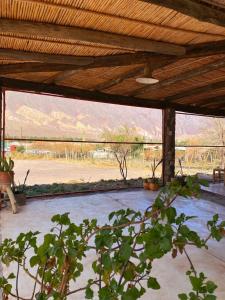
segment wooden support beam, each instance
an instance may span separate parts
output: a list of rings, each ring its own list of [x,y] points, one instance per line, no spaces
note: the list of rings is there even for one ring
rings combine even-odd
[[[63,81],[79,72],[79,68],[78,70],[70,70],[64,71],[56,75],[52,76],[44,81],[42,82],[46,83],[50,83],[59,84]]]
[[[212,5],[204,3],[200,1],[192,0],[138,0],[140,1],[157,5],[168,8],[194,18],[200,21],[205,22],[212,23],[221,26],[225,27],[225,11],[218,7],[216,7],[216,4]]]
[[[63,81],[67,79],[77,73],[77,70],[82,69],[82,70],[89,69],[93,68],[93,66],[101,67],[101,61],[99,57],[95,58],[96,62],[95,64],[88,66],[84,66],[81,68],[76,68],[76,70],[66,71],[51,77],[43,82],[49,83],[53,83],[58,84]],[[113,81],[110,80],[104,83],[103,82],[103,86],[98,86],[93,89],[97,90],[102,90],[106,89],[107,86],[111,87],[122,82],[126,79],[133,77],[139,74],[144,68],[142,65],[141,67],[137,67],[133,72],[133,70],[114,78]],[[157,55],[151,54],[153,55],[148,54],[142,63],[151,63],[152,68],[153,70],[162,67],[171,63],[171,62],[175,59],[164,55]],[[122,60],[118,60],[114,62],[118,64]],[[102,65],[102,67],[107,67],[106,63],[105,65]],[[108,67],[110,63],[108,61]],[[122,66],[121,62],[119,66]],[[143,55],[144,57],[146,54],[146,52],[144,56],[144,52]],[[141,63],[141,60],[138,61]],[[136,63],[137,65],[137,60]]]
[[[194,69],[192,70],[187,71],[172,77],[158,82],[158,83],[151,85],[146,85],[132,92],[131,95],[135,96],[136,95],[140,95],[147,92],[153,91],[160,88],[167,87],[181,81],[187,80],[207,73],[221,68],[225,67],[225,59],[220,59],[213,62]]]
[[[173,108],[178,111],[203,115],[212,116],[225,117],[225,110],[211,109],[204,108],[187,105],[183,105],[175,103],[166,103],[163,101],[124,96],[120,95],[114,95],[101,92],[80,89],[59,85],[50,84],[35,82],[23,81],[25,80],[12,79],[1,77],[0,80],[0,87],[1,85],[6,89],[25,92],[31,92],[39,94],[55,95],[56,96],[73,99],[77,99],[96,102],[122,105],[138,107],[153,108],[163,109],[164,108]]]
[[[33,22],[21,21],[6,19],[0,19],[0,32],[3,34],[11,34],[18,35],[33,36],[47,38],[60,39],[74,41],[88,42],[107,45],[120,47],[122,49],[129,49],[135,51],[140,51],[153,52],[162,54],[173,55],[185,55],[185,49],[184,47],[169,43],[155,41],[147,39],[130,36],[123,35],[112,33],[76,27],[58,25],[52,24]]]
[[[33,52],[11,49],[4,48],[0,48],[0,59],[14,60],[24,62],[40,62],[47,63],[62,64],[66,64],[79,66],[83,66],[91,64],[94,62],[94,57],[88,56],[87,57],[68,55],[57,54],[45,53],[37,52]]]
[[[225,54],[225,41],[223,40],[221,41],[212,42],[206,43],[196,44],[188,46],[187,48],[185,57],[188,58],[194,58],[210,56],[221,54]]]
[[[176,117],[176,113],[174,109],[168,108],[167,109],[163,109],[162,113],[163,117],[162,119],[163,123],[162,125],[163,131],[162,130],[163,138],[163,183],[166,184],[166,183],[171,181],[171,179],[175,177],[175,139]]]
[[[62,66],[70,70],[74,68],[86,69],[106,67],[127,66],[137,64],[142,64],[153,60],[159,63],[162,61],[164,63],[171,61],[171,57],[163,56],[155,54],[139,52],[137,53],[122,54],[90,57],[80,57],[68,55],[62,55],[50,54],[34,52],[28,52],[16,50],[8,49],[0,49],[0,58],[7,59],[5,58],[16,60],[23,62],[23,66],[28,70],[31,63],[33,63],[30,68],[35,72],[35,62],[37,67],[37,68],[43,66],[43,70],[45,67],[40,63],[44,63],[48,66],[51,64],[57,64]],[[54,69],[53,65],[51,69]]]
[[[85,90],[84,89],[72,88],[65,86],[50,84],[33,82],[21,80],[5,78],[0,78],[0,83],[4,88],[13,90],[43,94],[53,95],[66,98],[77,99],[96,102],[123,105],[127,105],[137,107],[141,107],[162,108],[162,102],[156,100],[152,100],[128,97],[127,96],[107,94],[102,92]]]
[[[225,88],[225,81],[219,81],[221,82],[217,82],[213,83],[203,86],[195,88],[190,89],[165,98],[165,103],[169,104],[170,103],[174,102],[183,98],[189,97],[203,93],[206,93],[215,90],[223,88]]]
[[[216,106],[216,107],[220,107],[220,103],[221,104],[225,105],[225,95],[221,96],[215,97],[214,98],[206,99],[202,101],[201,101],[199,105],[202,107],[209,107],[217,105]]]
[[[139,67],[139,66],[135,68],[124,73],[120,75],[115,77],[115,78],[108,80],[94,87],[96,88],[93,89],[101,91],[108,89],[123,82],[124,80],[135,77],[136,76],[142,72],[143,72],[143,66]]]

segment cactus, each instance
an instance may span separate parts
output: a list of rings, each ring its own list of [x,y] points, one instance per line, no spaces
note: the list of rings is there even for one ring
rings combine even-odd
[[[14,166],[14,162],[9,156],[9,159],[1,157],[0,160],[0,171],[3,172],[9,172],[13,171]]]

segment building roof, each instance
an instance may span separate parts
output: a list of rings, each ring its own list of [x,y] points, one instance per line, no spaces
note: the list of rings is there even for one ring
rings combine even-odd
[[[0,0],[0,83],[7,88],[62,95],[61,96],[113,103],[147,107],[160,108],[172,107],[180,111],[214,115],[225,116],[225,6],[223,0],[83,0]],[[147,63],[153,68],[153,76],[159,79],[159,83],[152,85],[142,85],[136,82],[136,78],[141,76]]]

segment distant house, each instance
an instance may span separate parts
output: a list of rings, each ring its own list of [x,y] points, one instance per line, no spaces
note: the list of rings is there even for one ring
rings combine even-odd
[[[92,158],[97,159],[106,159],[113,158],[113,154],[110,150],[104,149],[99,149],[97,150],[88,152],[90,153]]]

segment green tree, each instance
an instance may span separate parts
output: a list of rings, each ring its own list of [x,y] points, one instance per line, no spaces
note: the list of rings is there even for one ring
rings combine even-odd
[[[136,153],[140,150],[143,146],[139,144],[129,144],[132,143],[142,142],[143,140],[137,133],[135,129],[136,128],[130,128],[127,126],[122,126],[114,130],[110,130],[106,129],[104,130],[103,137],[106,142],[109,142],[109,146],[114,156],[115,157],[119,167],[120,173],[124,181],[126,181],[128,174],[128,170],[127,161],[128,155]]]

